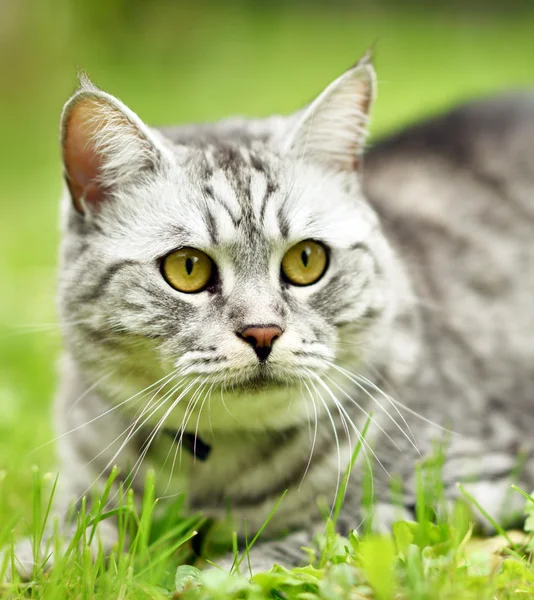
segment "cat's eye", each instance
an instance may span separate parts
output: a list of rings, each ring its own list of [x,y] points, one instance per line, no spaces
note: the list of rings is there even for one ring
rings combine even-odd
[[[305,240],[290,248],[283,258],[281,266],[283,277],[293,285],[302,286],[310,285],[318,281],[326,271],[328,264],[328,255],[325,247],[321,244],[312,240]]]
[[[181,292],[188,293],[196,293],[204,290],[209,285],[213,278],[215,268],[212,260],[203,251],[188,247],[184,247],[171,253],[164,258],[161,265],[161,271],[166,281],[175,289]]]

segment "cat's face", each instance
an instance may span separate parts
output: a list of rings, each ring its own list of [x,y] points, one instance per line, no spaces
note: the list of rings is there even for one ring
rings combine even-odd
[[[91,379],[102,378],[102,387],[121,401],[163,378],[151,391],[172,400],[184,395],[172,412],[180,424],[188,401],[200,403],[209,398],[211,426],[236,427],[236,413],[243,425],[268,426],[283,413],[288,424],[303,417],[311,393],[328,397],[318,377],[329,372],[333,362],[363,360],[366,345],[372,345],[372,335],[389,310],[388,267],[391,255],[373,212],[362,197],[355,165],[360,155],[367,108],[372,91],[372,68],[365,63],[340,77],[304,114],[280,122],[272,137],[253,136],[247,141],[230,142],[221,125],[219,138],[173,145],[146,127],[118,101],[86,85],[66,107],[63,129],[64,156],[70,194],[65,206],[66,231],[61,275],[60,302],[67,344]],[[345,131],[337,132],[336,121],[340,119]],[[164,402],[155,416],[170,405]]]

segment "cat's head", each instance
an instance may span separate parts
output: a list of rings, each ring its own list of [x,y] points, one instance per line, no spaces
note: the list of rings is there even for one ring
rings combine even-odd
[[[255,121],[233,120],[209,126],[183,128],[165,135],[149,127],[117,99],[85,81],[64,108],[61,140],[68,191],[63,206],[64,235],[60,284],[60,309],[67,346],[79,365],[106,392],[120,401],[154,383],[145,393],[148,398],[161,387],[171,401],[184,394],[174,411],[179,414],[186,400],[210,398],[211,425],[234,428],[238,420],[246,426],[268,427],[279,420],[296,421],[309,409],[309,393],[329,398],[317,376],[327,377],[335,365],[364,360],[392,308],[390,248],[382,235],[376,215],[362,196],[359,175],[375,81],[374,69],[366,58],[329,85],[313,103],[295,115]]]

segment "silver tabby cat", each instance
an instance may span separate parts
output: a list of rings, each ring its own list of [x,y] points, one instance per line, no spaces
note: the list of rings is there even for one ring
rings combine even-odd
[[[150,128],[120,101],[84,80],[63,111],[61,140],[68,191],[63,200],[59,302],[65,349],[55,413],[65,505],[102,486],[114,465],[120,465],[122,478],[140,495],[147,468],[155,469],[160,496],[186,495],[190,510],[221,520],[230,508],[238,532],[246,519],[249,536],[258,530],[284,491],[288,491],[251,556],[253,570],[268,569],[275,561],[291,567],[303,559],[301,549],[324,524],[319,505],[332,506],[343,473],[371,412],[372,422],[351,477],[338,526],[345,531],[370,518],[375,528],[388,528],[397,517],[412,518],[415,505],[414,464],[431,452],[436,439],[446,443],[446,459],[442,475],[447,496],[453,500],[458,480],[497,518],[522,506],[521,496],[508,494],[519,451],[530,452],[534,418],[534,101],[527,94],[475,103],[386,140],[367,153],[362,181],[362,162],[369,112],[375,92],[375,73],[367,57],[337,79],[309,106],[293,115],[163,129]],[[373,465],[375,509],[371,516],[361,511],[362,479],[368,463]],[[394,508],[388,488],[393,474],[403,481],[403,507]],[[518,480],[528,488],[534,486],[534,464],[528,458]],[[112,547],[116,534],[111,520],[100,530],[102,544]]]

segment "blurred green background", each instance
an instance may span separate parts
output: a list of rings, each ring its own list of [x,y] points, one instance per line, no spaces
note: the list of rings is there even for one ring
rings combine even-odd
[[[54,468],[53,444],[41,446],[52,439],[49,411],[55,383],[55,364],[61,344],[55,319],[54,292],[57,233],[57,204],[62,182],[57,140],[59,115],[63,104],[75,86],[77,68],[84,68],[98,85],[118,96],[151,125],[214,119],[236,113],[255,115],[292,111],[303,105],[375,43],[380,95],[373,116],[372,134],[376,137],[463,100],[505,88],[534,87],[534,1],[416,3],[373,0],[362,2],[308,2],[304,1],[224,2],[131,0],[0,0],[0,295],[0,521],[10,514],[30,514],[31,464]]]

